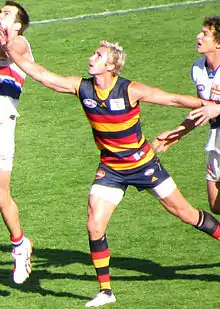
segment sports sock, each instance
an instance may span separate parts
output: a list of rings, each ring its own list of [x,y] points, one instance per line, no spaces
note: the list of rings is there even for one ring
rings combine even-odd
[[[199,219],[197,224],[195,227],[195,228],[204,232],[217,239],[220,239],[220,224],[219,222],[214,216],[207,212],[203,210],[199,210]]]
[[[111,290],[110,277],[109,265],[110,257],[110,251],[108,247],[107,239],[105,234],[104,236],[97,240],[89,240],[92,261],[96,271],[98,280],[100,285],[100,291],[104,291],[106,294],[110,295],[112,294]]]
[[[15,248],[19,246],[23,243],[24,238],[24,234],[25,233],[21,232],[21,235],[17,238],[11,236],[10,239],[13,246]]]

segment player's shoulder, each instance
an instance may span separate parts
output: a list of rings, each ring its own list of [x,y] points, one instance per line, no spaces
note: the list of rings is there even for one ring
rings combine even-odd
[[[203,69],[205,67],[206,57],[202,57],[198,59],[193,63],[192,68],[196,68]]]
[[[13,41],[17,43],[20,43],[21,44],[30,46],[30,44],[26,37],[25,37],[22,35],[18,35]]]
[[[202,57],[200,58],[194,62],[191,68],[191,77],[194,82],[196,82],[200,77],[203,73],[203,72],[205,69],[206,57]]]
[[[31,48],[30,44],[26,37],[19,35],[14,40],[14,48],[15,48],[22,54],[31,60],[34,61],[34,59]]]

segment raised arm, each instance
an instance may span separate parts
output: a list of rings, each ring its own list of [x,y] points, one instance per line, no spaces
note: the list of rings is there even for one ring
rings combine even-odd
[[[76,94],[82,77],[76,76],[70,76],[66,77],[49,71],[42,66],[30,60],[24,53],[18,52],[18,48],[16,46],[13,42],[9,37],[10,35],[7,30],[0,27],[0,42],[1,46],[9,57],[27,74],[33,79],[39,82],[46,87],[50,88],[57,92],[70,93]]]
[[[33,59],[33,57],[30,46],[28,42],[25,38],[25,37],[20,35],[16,37],[10,42],[15,50],[22,55],[28,59]],[[8,56],[5,52],[3,48],[1,46],[1,53],[3,52],[6,58]]]

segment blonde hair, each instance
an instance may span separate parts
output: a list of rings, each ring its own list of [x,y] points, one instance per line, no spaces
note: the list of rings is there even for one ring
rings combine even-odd
[[[101,41],[100,43],[100,47],[104,46],[105,47],[108,49],[108,61],[109,63],[114,65],[114,70],[113,68],[112,72],[114,76],[120,75],[119,74],[121,70],[124,65],[126,56],[125,52],[124,52],[122,47],[117,43],[111,43],[107,41]]]

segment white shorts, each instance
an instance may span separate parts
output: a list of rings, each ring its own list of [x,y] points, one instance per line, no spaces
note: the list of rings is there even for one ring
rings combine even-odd
[[[215,182],[220,182],[220,155],[214,151],[210,151],[209,153],[208,160],[208,164],[206,172],[206,179]]]
[[[16,116],[12,116],[4,119],[0,119],[0,171],[10,171],[12,170],[14,154],[15,150],[15,134],[16,120]]]
[[[119,204],[122,199],[124,195],[124,191],[122,189],[109,187],[97,184],[93,184],[90,190],[89,194],[92,194],[98,196],[107,201],[117,206]]]
[[[107,201],[117,206],[121,201],[123,197],[125,192],[122,189],[109,187],[97,184],[93,184],[89,193],[98,196]],[[166,179],[162,182],[162,183],[155,187],[151,189],[146,189],[147,191],[153,195],[158,199],[163,199],[167,197],[174,191],[176,187],[175,183],[171,177],[170,177]]]
[[[149,192],[153,195],[158,199],[163,199],[169,196],[176,188],[177,187],[175,182],[174,181],[170,176],[169,178],[165,179],[162,183],[151,189],[148,189],[148,193]]]

